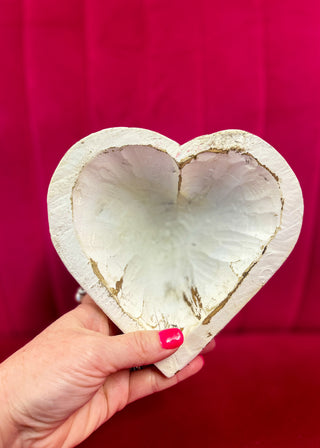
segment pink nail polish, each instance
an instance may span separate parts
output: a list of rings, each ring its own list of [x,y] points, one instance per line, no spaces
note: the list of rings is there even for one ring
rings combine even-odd
[[[166,329],[159,332],[159,335],[161,346],[166,349],[173,349],[178,347],[183,343],[184,339],[183,334],[180,329],[176,328],[169,328],[171,329]]]

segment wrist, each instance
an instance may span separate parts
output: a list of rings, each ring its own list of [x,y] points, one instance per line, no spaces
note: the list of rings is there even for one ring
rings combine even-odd
[[[13,448],[22,448],[22,444],[19,436],[19,432],[3,410],[0,410],[0,448],[12,447]],[[2,406],[2,401],[1,399],[0,406]]]
[[[19,440],[19,432],[10,414],[10,409],[9,402],[7,398],[10,393],[10,386],[6,379],[6,375],[5,368],[4,364],[0,364],[0,448],[12,447],[13,448],[22,448],[22,444]]]
[[[18,435],[14,428],[10,428],[6,421],[2,419],[2,412],[0,415],[1,422],[0,425],[0,448],[12,447],[13,448],[22,448],[22,444],[19,442]]]

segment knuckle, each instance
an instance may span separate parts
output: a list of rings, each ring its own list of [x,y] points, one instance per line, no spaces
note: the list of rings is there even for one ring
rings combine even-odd
[[[154,375],[150,374],[149,375],[149,389],[153,395],[153,393],[155,393],[159,392],[160,388],[158,377]]]
[[[175,376],[170,378],[166,378],[153,370],[150,370],[149,373],[147,381],[148,381],[148,390],[149,390],[151,394],[156,393],[173,386],[177,384],[178,382],[178,378],[176,374]]]
[[[148,358],[150,355],[150,342],[146,336],[141,332],[136,332],[132,334],[134,338],[133,343],[134,343],[137,354],[141,360],[141,364],[142,364],[149,359]]]

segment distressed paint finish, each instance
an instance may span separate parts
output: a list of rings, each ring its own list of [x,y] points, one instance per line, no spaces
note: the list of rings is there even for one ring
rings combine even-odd
[[[268,280],[289,255],[299,235],[303,211],[302,195],[298,181],[289,166],[277,151],[261,139],[244,131],[228,130],[197,138],[181,146],[166,137],[151,131],[135,128],[112,128],[90,135],[73,146],[62,159],[52,179],[48,194],[49,223],[52,240],[61,258],[71,273],[109,317],[125,332],[142,329],[176,326],[184,330],[185,341],[175,354],[156,365],[165,375],[170,376],[189,362],[232,318]],[[162,239],[149,259],[142,254],[139,261],[139,244],[151,246],[154,229],[142,219],[141,242],[131,236],[127,228],[120,233],[124,220],[129,221],[132,230],[141,213],[141,205],[162,217],[163,198],[168,201],[167,210],[176,217],[171,219],[173,227],[184,228],[175,238],[171,237],[169,248],[173,248],[177,258],[181,257],[182,272],[176,276],[178,285],[172,293],[173,284],[169,257],[166,265],[156,261],[157,255],[163,249],[164,257],[171,254],[165,247],[167,239]],[[236,223],[243,221],[250,208],[251,194],[255,197],[257,187],[262,199],[254,202],[257,216],[264,216],[261,210],[267,208],[266,219],[257,218],[257,236],[245,235],[251,248],[246,257],[236,238]],[[219,232],[224,221],[220,222],[214,208],[217,198],[215,194],[223,182],[227,185],[220,191],[231,193],[222,203],[220,214],[229,218],[229,232],[225,248],[218,250],[210,240],[214,231]],[[132,272],[143,272],[151,266],[152,287],[144,296],[145,287]],[[200,259],[204,255],[217,266],[210,277],[201,278]],[[238,211],[233,189],[234,187],[244,205]],[[117,243],[119,235],[130,239],[128,245]],[[128,203],[128,190],[132,205],[126,215],[122,213]],[[106,241],[101,252],[101,242],[94,241],[99,234]],[[103,204],[105,192],[112,196],[107,205]],[[194,211],[200,208],[202,215],[208,219],[201,219]],[[122,169],[133,182],[125,185],[127,175],[121,175]],[[222,176],[219,184],[219,170],[226,170],[227,175]],[[196,256],[191,244],[200,246]],[[180,247],[189,244],[189,252]],[[245,183],[250,175],[250,189]],[[163,231],[163,222],[156,232]],[[133,264],[130,254],[138,260]],[[228,183],[240,183],[231,188]],[[111,244],[115,255],[110,256]],[[111,223],[118,217],[117,226]],[[188,271],[192,280],[185,278]],[[166,298],[166,305],[160,301]],[[103,214],[108,215],[101,221]]]

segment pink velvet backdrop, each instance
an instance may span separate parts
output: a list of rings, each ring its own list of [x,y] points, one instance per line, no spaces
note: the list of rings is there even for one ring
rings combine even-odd
[[[33,334],[61,313],[73,306],[72,297],[75,285],[55,254],[49,238],[46,211],[46,193],[50,177],[64,152],[76,141],[89,133],[111,126],[138,126],[158,131],[182,143],[196,136],[228,128],[239,128],[255,133],[274,145],[290,164],[301,182],[306,208],[302,235],[291,257],[259,294],[229,326],[226,331],[267,330],[319,330],[320,308],[317,273],[319,266],[318,198],[320,157],[320,29],[319,25],[320,5],[318,0],[297,1],[259,0],[190,1],[70,0],[63,2],[32,0],[1,0],[0,29],[1,62],[0,79],[1,204],[2,210],[0,244],[2,256],[0,276],[1,299],[0,330],[2,334]]]

